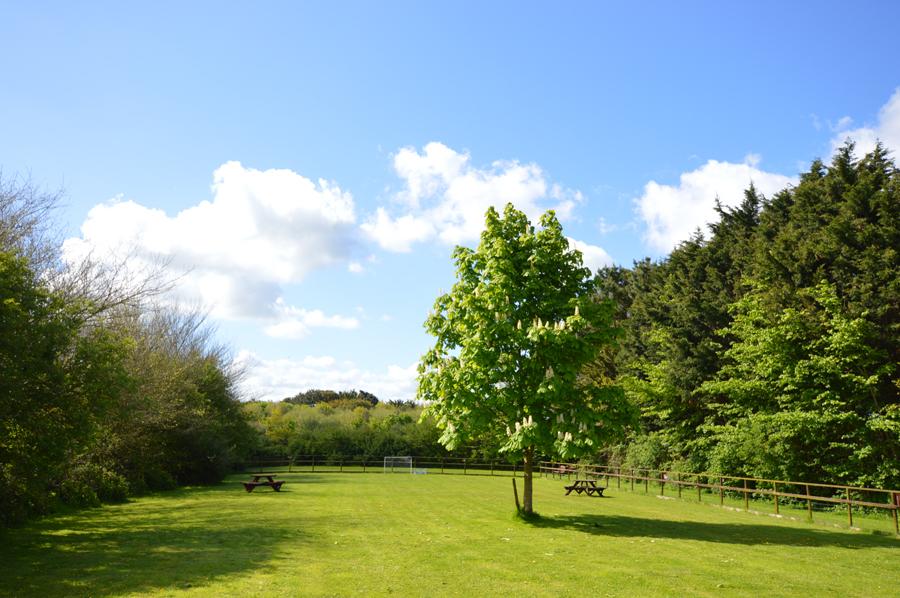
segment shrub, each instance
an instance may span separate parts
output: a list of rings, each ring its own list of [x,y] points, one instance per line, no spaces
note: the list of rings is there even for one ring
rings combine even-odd
[[[61,483],[59,495],[62,502],[75,506],[96,506],[103,502],[120,502],[125,500],[129,494],[129,484],[123,476],[101,465],[92,463],[77,465],[71,468]]]
[[[652,433],[634,438],[627,448],[624,466],[632,468],[666,469],[671,459],[668,444],[660,433]]]
[[[177,488],[178,484],[174,477],[170,474],[162,469],[152,468],[144,472],[144,479],[147,489],[155,491],[166,490],[171,490]]]

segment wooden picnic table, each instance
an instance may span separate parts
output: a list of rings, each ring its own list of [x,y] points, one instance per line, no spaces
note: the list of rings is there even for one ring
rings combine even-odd
[[[598,486],[596,480],[592,479],[577,479],[570,485],[565,486],[566,491],[566,495],[568,495],[574,490],[578,494],[586,493],[588,495],[603,496],[604,486]]]
[[[275,481],[276,474],[262,472],[257,473],[251,473],[252,481],[248,482],[243,482],[244,487],[248,493],[258,486],[270,486],[276,491],[280,491],[283,481]],[[261,481],[263,477],[267,479],[265,481]]]

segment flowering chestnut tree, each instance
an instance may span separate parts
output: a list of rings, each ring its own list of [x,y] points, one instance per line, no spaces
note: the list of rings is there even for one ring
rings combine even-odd
[[[542,455],[570,459],[592,453],[620,437],[636,415],[621,389],[605,378],[587,373],[602,351],[614,342],[613,305],[592,299],[591,272],[582,266],[581,252],[571,249],[552,210],[542,215],[539,227],[534,227],[524,214],[508,203],[502,217],[491,207],[486,214],[486,227],[477,250],[458,246],[454,251],[458,279],[449,293],[439,296],[424,326],[436,339],[435,346],[423,356],[419,369],[418,398],[427,404],[426,412],[434,417],[442,431],[441,442],[450,449],[470,441],[487,439],[510,457],[524,461],[523,511],[533,514],[532,485],[535,462]]]

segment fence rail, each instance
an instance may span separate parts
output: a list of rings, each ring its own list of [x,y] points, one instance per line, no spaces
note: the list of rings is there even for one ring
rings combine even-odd
[[[620,489],[623,483],[633,491],[636,483],[644,485],[645,492],[649,492],[651,483],[659,489],[660,494],[665,495],[667,487],[681,498],[685,490],[696,490],[697,500],[702,502],[704,491],[709,495],[718,495],[719,505],[724,505],[725,497],[742,497],[745,510],[749,510],[751,498],[757,504],[761,501],[772,501],[775,515],[779,515],[783,506],[805,506],[808,518],[812,520],[814,511],[845,505],[849,526],[854,527],[854,509],[857,513],[867,511],[886,512],[892,520],[895,534],[900,535],[898,516],[900,509],[900,490],[893,490],[724,475],[712,473],[695,473],[636,468],[625,468],[607,465],[542,461],[535,467],[535,473],[544,476],[581,476],[605,479],[608,486],[612,481]],[[289,472],[328,472],[361,473],[383,471],[384,459],[310,455],[278,459],[252,459],[240,465],[241,470],[285,469]],[[412,472],[492,476],[519,476],[523,468],[522,463],[449,457],[414,457],[411,468]]]
[[[712,473],[695,473],[559,462],[541,462],[538,467],[542,475],[582,475],[588,477],[605,478],[608,486],[612,479],[620,489],[623,481],[634,490],[635,482],[642,483],[647,493],[651,482],[659,488],[660,494],[665,495],[667,486],[674,489],[680,499],[684,489],[696,489],[698,501],[702,501],[704,489],[711,494],[718,494],[719,504],[724,505],[726,495],[737,495],[742,496],[745,510],[749,510],[750,500],[772,500],[774,507],[774,513],[779,515],[782,503],[792,505],[805,504],[809,520],[813,517],[814,505],[846,506],[849,527],[853,527],[854,510],[886,511],[892,519],[895,533],[900,534],[898,515],[900,508],[900,491],[872,488],[724,475]]]
[[[384,464],[383,458],[361,458],[334,456],[301,456],[290,459],[255,459],[240,464],[239,469],[246,471],[250,470],[279,469],[287,468],[288,472],[298,471],[360,473],[383,470]],[[522,472],[522,464],[505,461],[487,460],[448,457],[444,458],[422,457],[412,457],[412,471],[426,471],[430,473],[474,475],[503,475],[515,477]]]

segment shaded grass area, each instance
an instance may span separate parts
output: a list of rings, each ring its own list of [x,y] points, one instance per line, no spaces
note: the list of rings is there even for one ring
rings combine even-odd
[[[765,594],[771,596],[810,595],[893,596],[900,585],[900,540],[747,514],[609,489],[607,498],[564,496],[563,481],[535,479],[535,503],[542,516],[530,523],[514,517],[510,478],[421,475],[279,473],[287,482],[279,494],[262,487],[248,495],[239,484],[240,476],[214,488],[194,488],[138,499],[130,503],[51,517],[0,534],[0,595],[45,596],[199,595],[418,596],[524,595],[531,596],[608,595],[709,596]]]
[[[283,527],[264,528],[245,521],[242,512],[246,507],[228,500],[234,489],[223,487],[213,489],[184,489],[124,504],[46,518],[21,529],[8,530],[0,536],[4,542],[0,549],[0,595],[115,595],[150,592],[156,589],[207,584],[218,578],[263,565],[272,557],[281,541],[306,542],[302,530]]]

